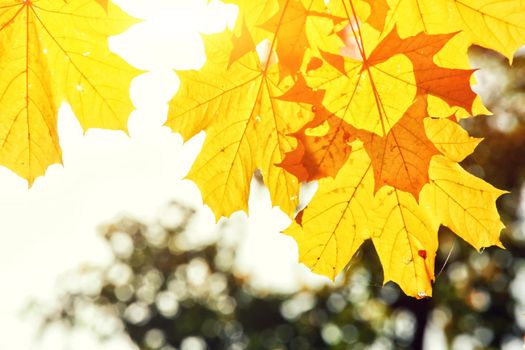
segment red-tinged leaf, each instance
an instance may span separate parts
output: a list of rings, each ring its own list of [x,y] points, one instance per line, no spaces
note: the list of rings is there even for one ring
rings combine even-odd
[[[374,172],[376,193],[383,186],[387,185],[411,193],[417,200],[422,187],[429,182],[428,168],[432,157],[440,153],[426,135],[423,121],[426,116],[427,104],[425,98],[419,97],[395,126],[383,137],[361,130],[359,137],[364,143],[366,149],[371,159]]]
[[[334,116],[327,117],[321,116],[292,135],[296,138],[298,143],[296,149],[287,153],[282,163],[278,165],[294,175],[301,181],[312,181],[327,177],[334,177],[345,163],[350,155],[352,149],[349,144],[356,139],[357,131],[354,127],[346,123],[341,119]],[[326,114],[327,110],[321,110],[318,115]],[[325,119],[323,123],[319,124],[318,121]]]
[[[279,165],[302,181],[311,181],[326,177],[334,177],[350,155],[351,147],[347,144],[355,139],[356,129],[330,113],[321,105],[326,91],[314,89],[308,86],[303,76],[299,75],[294,85],[278,99],[287,101],[311,104],[315,114],[314,119],[299,130],[291,135],[297,139],[297,147],[292,151],[287,153]]]
[[[447,102],[451,107],[455,106],[463,108],[471,113],[476,94],[472,90],[470,86],[470,80],[474,70],[455,69],[440,67],[434,63],[433,58],[449,41],[456,33],[434,35],[430,35],[423,33],[403,39],[400,38],[395,27],[381,42],[372,53],[367,61],[371,66],[384,62],[394,55],[398,54],[402,54],[408,57],[411,61],[414,67],[414,72],[419,95],[426,94],[435,96],[440,98]]]

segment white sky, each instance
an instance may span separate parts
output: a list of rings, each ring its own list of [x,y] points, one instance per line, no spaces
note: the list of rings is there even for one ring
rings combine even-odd
[[[218,31],[235,18],[234,8],[214,2],[206,8],[207,0],[117,0],[118,4],[131,15],[146,19],[121,35],[110,40],[111,47],[130,63],[147,72],[135,79],[130,92],[136,109],[129,118],[130,136],[115,132],[92,130],[85,135],[68,107],[61,108],[59,116],[59,131],[65,166],[52,166],[44,177],[38,179],[29,191],[25,182],[7,169],[0,168],[0,330],[0,349],[32,350],[41,349],[64,349],[67,343],[60,334],[53,336],[42,344],[33,342],[34,324],[28,319],[20,319],[19,314],[30,297],[45,298],[51,296],[57,276],[83,262],[103,263],[109,257],[106,248],[96,233],[96,226],[113,218],[120,213],[128,213],[151,221],[160,207],[175,197],[201,207],[200,195],[195,185],[183,179],[202,143],[203,134],[184,145],[179,136],[162,126],[167,115],[167,103],[176,91],[179,81],[173,70],[197,68],[204,62],[204,49],[198,33]],[[259,189],[250,202],[249,228],[239,253],[243,272],[253,274],[256,284],[264,288],[277,288],[283,291],[292,290],[305,278],[320,282],[296,262],[297,252],[291,239],[278,233],[288,225],[288,219],[276,209],[272,209],[267,193]],[[102,348],[81,333],[71,347],[76,350]],[[199,218],[203,233],[213,226],[214,219],[209,209],[203,208]],[[129,345],[116,342],[103,347],[109,349],[129,349]]]

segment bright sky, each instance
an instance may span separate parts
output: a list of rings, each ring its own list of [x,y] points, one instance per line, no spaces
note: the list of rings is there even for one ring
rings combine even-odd
[[[33,342],[34,326],[31,320],[20,319],[19,314],[30,297],[45,298],[51,296],[57,276],[83,262],[103,263],[108,257],[108,252],[96,232],[97,225],[113,218],[120,213],[129,213],[150,221],[162,205],[175,197],[200,206],[200,195],[195,185],[183,179],[204,139],[202,134],[184,145],[179,136],[162,126],[166,118],[167,104],[177,89],[178,79],[173,69],[198,69],[205,60],[203,46],[198,33],[208,33],[221,30],[235,19],[235,8],[213,2],[207,7],[207,0],[115,0],[127,13],[146,20],[110,40],[111,48],[132,64],[146,72],[134,80],[130,92],[136,109],[129,118],[130,136],[114,132],[91,130],[85,136],[67,105],[60,109],[59,130],[65,166],[54,166],[28,190],[25,182],[5,168],[0,168],[0,276],[1,280],[0,297],[0,349],[32,350],[63,349],[67,344],[62,335],[56,334],[41,344]],[[242,270],[254,275],[255,283],[261,287],[291,290],[306,276],[311,280],[319,281],[296,263],[297,253],[291,239],[278,233],[287,226],[288,219],[276,209],[272,209],[267,192],[258,189],[250,202],[249,228],[239,253]],[[102,349],[81,333],[72,341],[72,349]],[[213,214],[205,208],[200,214],[201,231],[205,233],[214,223]],[[125,342],[107,344],[106,349],[129,349]]]

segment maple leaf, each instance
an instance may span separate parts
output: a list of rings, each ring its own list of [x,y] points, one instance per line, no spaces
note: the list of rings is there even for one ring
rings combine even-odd
[[[496,206],[496,199],[507,192],[495,188],[489,184],[465,171],[456,163],[442,156],[434,157],[429,170],[430,184],[423,189],[420,195],[427,211],[431,212],[433,217],[441,223],[449,228],[478,250],[494,245],[502,247],[499,237],[499,233],[504,227],[500,220]]]
[[[316,108],[323,110],[327,105],[328,112],[322,112],[328,119],[328,131],[323,135],[307,135],[306,131],[322,123],[321,117],[315,119],[293,135],[298,141],[298,148],[290,153],[281,165],[304,181],[310,181],[325,176],[334,176],[347,158],[350,150],[346,144],[357,137],[364,141],[372,160],[376,181],[376,192],[382,185],[391,185],[399,189],[410,192],[417,198],[422,186],[428,182],[428,167],[431,157],[439,152],[426,137],[423,120],[426,115],[427,103],[421,102],[431,96],[438,97],[449,105],[462,108],[468,112],[472,112],[476,97],[470,86],[470,80],[473,70],[445,68],[435,64],[433,59],[456,34],[430,35],[422,33],[401,40],[395,28],[379,41],[368,56],[364,51],[365,35],[358,22],[351,19],[352,26],[346,27],[344,34],[339,33],[345,45],[359,48],[360,59],[349,59],[327,52],[321,52],[321,56],[330,65],[317,67],[309,76],[311,84],[324,92],[322,106],[317,102],[313,103]],[[397,76],[389,71],[399,71],[399,66],[385,69],[380,66],[390,59],[402,55],[412,63],[411,68],[414,75]],[[310,87],[301,82],[305,87],[295,89],[296,100],[307,101]],[[411,102],[407,106],[391,103],[391,98]],[[353,78],[356,82],[354,86],[349,78],[348,61],[354,71]],[[333,116],[338,116],[344,121],[338,123],[333,121]],[[369,85],[365,90],[368,95],[359,94],[364,85]],[[363,76],[370,79],[370,84],[362,84]],[[411,97],[421,101],[412,105]],[[367,103],[368,108],[360,108],[360,103]],[[390,89],[380,85],[390,83]],[[373,77],[385,76],[384,81]],[[350,95],[343,93],[343,90],[350,91]],[[397,88],[392,90],[395,81]],[[405,94],[407,88],[412,92]],[[419,119],[411,116],[420,115]]]
[[[53,163],[61,163],[61,152],[57,130],[57,110],[62,102],[68,102],[85,130],[89,128],[101,128],[126,130],[127,118],[132,109],[128,89],[131,79],[139,72],[108,50],[107,37],[121,32],[135,22],[114,5],[106,6],[107,12],[100,6],[108,5],[106,1],[84,0],[65,1],[61,0],[21,1],[8,0],[0,3],[0,38],[1,42],[0,59],[1,74],[0,85],[0,163],[28,180],[30,184]]]
[[[366,239],[372,239],[385,272],[385,282],[391,280],[399,284],[408,295],[419,297],[431,296],[431,283],[434,278],[434,259],[437,248],[437,222],[433,222],[410,194],[390,187],[384,187],[374,196],[374,181],[370,158],[359,142],[352,144],[354,150],[345,164],[334,179],[328,178],[319,180],[319,188],[313,199],[284,233],[293,237],[298,243],[300,261],[317,273],[334,279],[348,263],[357,250]],[[425,258],[419,256],[419,251],[426,251]]]
[[[368,65],[365,55],[361,61],[325,53],[323,58],[329,63],[308,74],[307,80],[310,87],[326,90],[323,105],[329,112],[337,116],[356,128],[370,131],[384,136],[401,118],[404,112],[411,104],[416,95],[416,84],[412,65],[407,57],[403,55],[396,55],[384,62],[373,65]]]
[[[426,134],[436,148],[449,159],[456,162],[460,162],[473,152],[482,140],[478,138],[470,137],[466,131],[455,121],[449,119],[435,118],[426,118],[424,121]]]
[[[456,34],[430,35],[424,33],[420,33],[414,36],[402,39],[399,36],[395,27],[381,42],[371,54],[368,60],[371,64],[375,64],[383,62],[395,54],[402,54],[408,57],[412,61],[418,93],[419,94],[432,95],[440,98],[452,106],[460,107],[471,113],[476,96],[470,87],[470,79],[474,70],[466,69],[455,69],[440,67],[434,63],[433,58]]]
[[[411,193],[417,200],[421,189],[428,181],[428,170],[430,162],[433,156],[440,153],[434,145],[428,138],[424,126],[424,119],[426,115],[426,98],[418,98],[396,125],[385,136],[381,137],[375,134],[360,132],[358,137],[363,141],[371,159],[375,177],[375,189],[376,193],[383,185],[389,185],[397,189]]]
[[[413,196],[400,190],[387,187],[383,187],[376,195],[375,200],[374,214],[370,220],[372,229],[371,237],[383,268],[385,282],[394,281],[401,287],[406,294],[419,298],[427,297],[432,295],[432,283],[434,279],[434,262],[438,244],[437,233],[439,222],[431,220],[430,215],[417,203]],[[426,253],[420,255],[421,250]]]
[[[368,220],[373,200],[373,176],[369,159],[363,147],[357,145],[345,165],[334,179],[328,178],[319,181],[319,188],[310,204],[298,215],[293,223],[284,233],[294,238],[298,244],[299,252],[299,260],[315,272],[327,276],[333,280],[341,272],[361,245],[369,236]]]
[[[410,36],[422,32],[430,34],[440,34],[461,31],[464,39],[469,44],[476,44],[502,53],[511,60],[514,53],[525,41],[525,1],[503,0],[498,1],[488,0],[390,0],[389,5],[392,10],[387,23],[392,26],[396,25],[400,31],[402,36]]]
[[[238,210],[247,210],[250,181],[255,170],[260,169],[266,184],[269,188],[273,203],[280,206],[286,213],[291,214],[296,209],[299,183],[294,176],[274,165],[282,161],[284,154],[295,147],[293,139],[287,135],[307,121],[312,111],[297,104],[277,99],[289,88],[290,80],[280,81],[278,65],[273,65],[270,59],[263,57],[264,64],[254,50],[231,64],[230,60],[233,44],[232,33],[227,32],[206,37],[208,59],[204,67],[198,72],[180,72],[181,84],[179,92],[171,102],[167,125],[187,139],[193,136],[202,130],[206,130],[206,139],[202,150],[188,176],[199,185],[206,203],[210,205],[218,218],[229,215]],[[271,55],[270,49],[265,55]]]
[[[297,146],[293,151],[287,152],[283,161],[278,165],[294,175],[302,181],[311,181],[326,177],[334,177],[348,158],[352,148],[347,145],[355,139],[356,129],[330,114],[321,104],[324,98],[325,90],[314,90],[307,85],[304,77],[300,75],[291,89],[278,98],[282,100],[312,104],[312,110],[315,114],[314,119],[306,124],[299,130],[290,134],[298,140]]]
[[[327,177],[335,177],[348,158],[352,150],[350,143],[355,140],[358,134],[358,130],[336,117],[330,116],[320,124],[318,120],[315,119],[296,132],[291,134],[298,141],[297,146],[292,152],[287,152],[284,159],[279,165],[302,181],[312,181]],[[323,110],[322,114],[327,113]]]
[[[240,13],[236,28],[233,33],[227,31],[221,34],[205,37],[208,61],[199,72],[181,72],[181,89],[171,102],[167,125],[187,139],[203,129],[207,136],[203,149],[188,176],[198,184],[202,191],[205,202],[211,206],[217,217],[228,216],[236,210],[246,210],[251,177],[256,169],[260,169],[274,204],[290,215],[294,212],[298,202],[299,183],[296,177],[275,165],[282,162],[285,154],[295,148],[295,140],[287,135],[298,129],[311,118],[312,110],[288,101],[282,96],[294,83],[293,79],[303,62],[309,35],[321,35],[315,26],[308,24],[312,16],[322,23],[334,21],[330,15],[323,11],[326,7],[323,1],[230,1],[240,7]]]
[[[359,86],[355,87],[349,101],[343,101],[349,97],[339,92],[339,87],[331,85],[321,92],[323,97],[331,91],[336,98],[347,105],[342,104],[343,113],[322,112],[328,119],[329,131],[322,135],[306,135],[306,130],[318,125],[322,122],[319,117],[292,135],[298,139],[298,148],[290,153],[281,165],[304,181],[310,181],[325,176],[334,176],[347,158],[350,150],[346,144],[357,137],[364,141],[373,163],[377,191],[382,185],[389,184],[399,189],[411,192],[416,199],[421,188],[428,180],[428,166],[430,159],[437,151],[425,134],[423,119],[426,115],[427,105],[421,97],[397,121],[388,120],[384,95],[373,82],[371,85],[372,95],[368,97],[369,108],[378,112],[375,121],[383,124],[385,120],[394,125],[384,136],[376,129],[364,128],[358,131],[353,126],[365,126],[373,120],[369,115],[354,114],[360,110],[354,103],[354,99],[360,103],[364,98],[357,93]],[[356,76],[360,79],[365,70],[385,62],[389,57],[402,54],[412,62],[415,82],[399,78],[393,79],[405,86],[416,86],[415,96],[435,95],[453,106],[461,107],[471,112],[476,96],[471,89],[469,80],[473,70],[440,68],[431,60],[455,34],[430,36],[423,34],[401,40],[394,29],[382,40],[365,61],[361,72]],[[322,57],[336,69],[329,72],[328,82],[340,81],[347,82],[347,74],[343,67],[342,57],[324,53]],[[304,87],[294,86],[293,94],[296,100],[304,102],[312,99],[309,86],[299,80]],[[320,102],[311,102],[316,108],[323,110],[326,98],[323,98],[322,107]],[[403,99],[397,92],[388,89],[388,96]],[[341,116],[344,121],[334,121],[333,115]],[[416,113],[423,117],[418,119],[413,117]],[[402,106],[396,113],[404,110]]]
[[[300,261],[316,272],[334,279],[366,239],[372,239],[384,270],[385,281],[395,281],[409,295],[419,298],[431,296],[434,277],[434,266],[439,224],[445,225],[479,250],[492,245],[500,246],[499,233],[503,227],[495,205],[496,199],[504,193],[461,169],[459,165],[443,156],[433,157],[430,165],[429,182],[421,191],[419,204],[410,194],[386,185],[374,195],[374,182],[370,160],[362,146],[354,144],[350,157],[334,179],[328,178],[319,180],[319,188],[313,199],[285,232],[298,242]]]

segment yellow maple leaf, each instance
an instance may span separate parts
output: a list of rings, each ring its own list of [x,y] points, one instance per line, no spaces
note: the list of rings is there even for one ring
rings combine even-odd
[[[205,202],[211,206],[217,218],[228,216],[238,210],[247,210],[250,182],[255,170],[260,169],[271,194],[272,202],[291,216],[297,206],[299,183],[295,177],[276,166],[295,145],[293,138],[286,136],[306,122],[312,111],[297,104],[277,99],[290,87],[291,79],[280,81],[278,65],[272,64],[272,50],[268,50],[261,59],[253,49],[231,64],[230,58],[234,41],[231,32],[206,37],[208,61],[199,72],[180,72],[181,84],[179,92],[171,102],[167,125],[187,139],[202,130],[206,130],[206,139],[202,150],[188,175],[200,187]]]
[[[438,119],[438,124],[431,136],[434,140],[444,139],[447,135],[457,139],[459,151],[454,149],[454,144],[441,143],[444,155],[438,155],[432,158],[429,171],[429,183],[423,187],[418,203],[409,193],[385,185],[374,196],[373,192],[374,182],[370,160],[362,148],[353,144],[354,149],[349,159],[334,179],[320,179],[318,191],[306,208],[300,213],[285,233],[293,237],[298,244],[300,261],[316,272],[333,279],[343,270],[364,240],[371,238],[384,270],[384,280],[397,282],[406,294],[419,298],[431,296],[439,225],[444,225],[479,250],[494,245],[502,247],[499,236],[503,227],[495,205],[496,199],[506,192],[497,189],[463,170],[457,163],[447,157],[461,159],[473,143],[479,142],[458,129],[452,121]]]
[[[482,180],[468,173],[456,163],[442,156],[435,156],[432,161],[429,170],[430,183],[421,191],[421,205],[434,218],[440,223],[448,227],[478,250],[494,245],[503,247],[499,239],[499,234],[504,227],[497,212],[496,201],[505,191],[499,190]]]
[[[386,135],[401,118],[414,99],[416,95],[428,95],[429,111],[443,117],[453,114],[461,116],[460,112],[470,115],[472,111],[485,112],[469,85],[472,72],[469,68],[466,58],[467,47],[463,44],[459,52],[459,43],[464,44],[463,40],[455,39],[456,33],[437,35],[429,35],[422,32],[406,38],[400,38],[395,27],[381,33],[372,25],[360,22],[354,9],[353,2],[349,3],[337,1],[331,8],[339,14],[347,16],[349,24],[336,34],[342,38],[342,43],[331,48],[332,52],[321,52],[321,56],[327,64],[307,74],[308,84],[312,87],[326,91],[323,105],[326,109],[354,127],[372,132],[382,136]],[[456,54],[450,54],[451,47],[456,50]],[[456,55],[458,59],[449,59]],[[440,52],[447,52],[447,56]]]
[[[434,259],[437,248],[437,231],[439,223],[431,220],[430,216],[416,201],[412,195],[388,186],[382,188],[374,197],[374,179],[370,159],[359,141],[352,144],[353,151],[349,159],[334,179],[327,178],[319,181],[319,188],[313,199],[284,233],[293,237],[298,244],[300,261],[317,273],[321,274],[333,279],[341,272],[364,241],[371,238],[377,251],[384,270],[385,281],[395,281],[409,295],[421,298],[431,296],[434,277]]]
[[[383,267],[385,281],[394,281],[401,287],[406,294],[420,298],[432,296],[432,283],[434,279],[434,262],[438,244],[437,231],[439,224],[431,220],[429,215],[419,206],[414,197],[407,193],[390,187],[384,187],[376,195],[374,213],[371,224],[373,230],[371,237]]]
[[[450,33],[460,31],[465,34],[465,40],[470,44],[475,44],[501,52],[511,60],[514,53],[519,47],[525,43],[525,2],[520,0],[503,0],[499,1],[487,0],[389,0],[388,4],[392,11],[387,26],[397,26],[402,36],[408,36],[423,32],[430,34]]]
[[[197,72],[180,72],[181,88],[171,103],[167,125],[187,139],[202,130],[206,131],[206,141],[201,152],[188,176],[198,184],[201,189],[205,202],[211,206],[217,218],[228,216],[238,210],[247,210],[250,181],[255,170],[259,169],[270,192],[273,204],[278,206],[289,215],[293,215],[298,202],[299,183],[296,177],[276,165],[282,162],[286,153],[291,151],[296,145],[294,138],[288,136],[312,118],[311,107],[288,101],[283,96],[293,84],[312,40],[322,36],[328,24],[336,21],[327,11],[323,0],[308,0],[292,1],[288,0],[262,1],[230,0],[226,2],[239,5],[239,18],[233,31],[205,37],[207,61],[204,67]]]
[[[61,152],[57,131],[57,110],[62,102],[68,102],[85,130],[89,128],[127,129],[127,118],[133,107],[128,94],[130,81],[139,72],[109,51],[107,37],[121,32],[135,21],[115,6],[99,0],[77,0],[65,2],[61,0],[5,0],[0,2],[0,97],[0,163],[9,168],[32,183],[36,177],[43,175],[49,165],[61,162]]]
[[[400,120],[404,113],[412,103],[416,95],[416,84],[412,65],[407,57],[403,55],[395,55],[386,61],[373,66],[363,65],[362,61],[351,59],[344,60],[343,65],[338,69],[330,65],[326,65],[308,75],[308,82],[313,88],[326,90],[323,104],[329,111],[355,127],[375,133],[381,136],[386,135],[395,124]]]
[[[428,137],[439,151],[450,159],[456,162],[461,162],[469,155],[472,153],[482,140],[482,139],[471,137],[457,122],[447,119],[426,118],[424,121],[426,133]]]
[[[312,201],[298,216],[292,224],[284,233],[294,238],[298,244],[299,252],[299,260],[307,266],[314,272],[327,276],[333,280],[348,263],[359,247],[369,236],[368,220],[370,215],[371,209],[370,205],[373,201],[373,174],[370,161],[363,147],[355,146],[347,163],[339,172],[336,178],[327,178],[319,181],[319,189]]]

